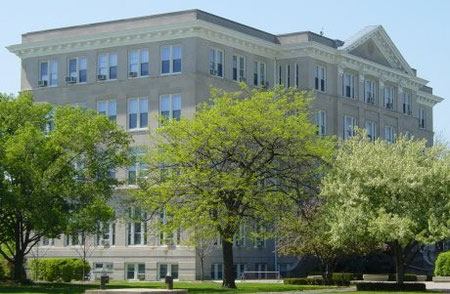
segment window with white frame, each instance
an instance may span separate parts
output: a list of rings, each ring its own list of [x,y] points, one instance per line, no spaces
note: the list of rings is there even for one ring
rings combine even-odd
[[[278,271],[282,274],[283,274],[289,271],[292,266],[292,264],[288,263],[279,263],[278,266]]]
[[[166,95],[162,95],[160,98],[160,113],[162,117],[166,120],[180,120],[181,116],[181,95],[179,94],[170,94]]]
[[[147,214],[137,207],[130,207],[128,211],[128,215],[129,219],[127,225],[127,246],[132,246],[147,245]]]
[[[211,272],[210,276],[211,280],[222,280],[223,276],[223,264],[211,264]]]
[[[326,69],[324,66],[316,65],[314,70],[315,72],[315,90],[317,90],[321,92],[326,92]]]
[[[145,280],[145,271],[146,271],[144,263],[140,263],[136,264],[126,264],[126,276],[127,280]]]
[[[253,84],[256,86],[260,85],[261,86],[265,86],[266,82],[266,64],[262,62],[255,61],[254,64],[254,73]]]
[[[73,246],[80,245],[84,245],[85,240],[84,233],[77,233],[79,234],[69,235],[65,235],[64,241],[64,245],[67,246]]]
[[[142,76],[148,76],[149,74],[149,50],[147,49],[136,49],[138,50],[133,50],[129,51],[128,62],[128,76],[131,78]]]
[[[97,74],[97,80],[101,81],[102,80],[112,80],[117,79],[117,70],[118,60],[117,53],[103,53],[98,55]]]
[[[395,143],[395,129],[394,127],[389,125],[385,125],[384,131],[385,135],[385,140],[391,143]]]
[[[243,56],[237,55],[233,55],[232,58],[232,79],[235,81],[242,82],[246,82],[246,58]]]
[[[239,229],[234,239],[234,245],[237,247],[245,247],[246,245],[246,227],[245,225],[241,225],[240,224]]]
[[[412,113],[412,106],[411,93],[409,92],[404,92],[403,95],[403,113],[409,115],[413,114]]]
[[[267,279],[267,273],[265,273],[268,269],[268,264],[266,263],[256,263],[255,268],[258,273],[257,274],[257,278],[260,279]]]
[[[394,109],[394,102],[395,88],[391,86],[385,86],[384,91],[384,107],[385,107],[389,109]]]
[[[350,116],[344,116],[344,139],[347,139],[355,135],[356,120],[354,117]]]
[[[170,221],[170,217],[165,209],[164,209],[160,211],[159,220],[159,224],[160,222],[161,229],[159,237],[159,245],[163,246],[164,245],[176,245],[180,243],[181,233],[182,232],[178,229],[173,231],[174,232],[167,231],[167,226]]]
[[[235,276],[236,279],[241,279],[244,273],[247,269],[247,264],[234,264],[234,268]]]
[[[117,111],[117,101],[115,100],[100,100],[102,101],[97,101],[97,111],[98,113],[106,116],[112,121],[116,121]]]
[[[254,231],[256,234],[253,239],[254,247],[257,248],[265,248],[266,246],[266,241],[264,237],[264,231],[263,227],[257,224],[258,225],[255,225]]]
[[[58,65],[56,60],[51,60],[49,61],[44,61],[40,62],[39,67],[39,76],[38,85],[39,87],[52,86],[57,86],[58,82],[58,75],[57,68],[58,70]]]
[[[348,73],[344,73],[343,78],[343,96],[345,97],[354,99],[355,97],[355,75]]]
[[[99,232],[96,236],[96,245],[99,246],[114,246],[115,244],[115,238],[116,226],[114,222],[106,223],[101,222],[100,224],[99,222]]]
[[[45,237],[41,237],[40,243],[41,241],[41,246],[54,246],[54,240],[53,238],[49,238],[44,236]]]
[[[139,179],[143,178],[145,175],[147,170],[147,166],[144,161],[143,159],[144,151],[142,148],[136,148],[132,150],[132,151],[135,157],[135,163],[128,167],[128,185],[136,185]]]
[[[371,80],[367,79],[364,82],[364,98],[366,103],[373,104],[375,103],[375,82]]]
[[[148,97],[143,97],[139,98],[132,98],[128,99],[128,129],[133,130],[146,129],[148,126]]]
[[[170,46],[162,46],[161,49],[161,74],[170,74],[181,73],[182,69],[182,47],[179,45],[172,45]]]
[[[209,53],[209,66],[210,74],[214,76],[221,77],[223,77],[224,72],[223,72],[224,52],[221,50],[213,48],[210,48]]]
[[[376,140],[376,123],[373,121],[368,120],[367,119],[365,128],[366,127],[367,136],[371,142]]]
[[[93,272],[112,272],[113,270],[113,263],[111,262],[104,262],[100,263],[94,263],[93,266]]]
[[[295,87],[298,88],[300,87],[299,80],[300,82],[299,70],[299,66],[297,63],[295,66]]]
[[[286,83],[285,85],[288,89],[291,85],[291,67],[290,65],[286,65]]]
[[[159,264],[158,265],[158,279],[160,280],[164,280],[166,276],[171,276],[174,280],[178,279],[179,273],[179,269],[178,264],[169,264],[161,263]]]
[[[68,61],[68,74],[66,78],[66,83],[70,84],[73,83],[86,83],[87,81],[87,61],[86,57],[73,57],[75,58],[70,58]]]
[[[322,110],[319,110],[315,112],[315,122],[318,129],[317,132],[318,135],[325,135],[326,133],[326,112]]]
[[[425,129],[425,109],[421,108],[419,108],[418,111],[419,127],[421,129]]]

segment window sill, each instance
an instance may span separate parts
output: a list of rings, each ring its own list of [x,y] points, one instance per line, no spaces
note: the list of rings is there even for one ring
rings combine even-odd
[[[174,72],[172,73],[162,73],[159,75],[164,76],[179,75],[183,72]]]
[[[132,77],[128,76],[129,81],[130,80],[136,79],[147,78],[151,76],[149,75],[139,75],[141,76]]]
[[[149,129],[147,126],[146,128],[142,128],[130,129],[126,130],[129,132],[135,132],[133,133],[140,132],[144,132],[149,130]]]

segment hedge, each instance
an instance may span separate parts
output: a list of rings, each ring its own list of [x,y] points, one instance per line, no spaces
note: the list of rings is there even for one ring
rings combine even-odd
[[[450,251],[448,251],[439,254],[435,263],[435,268],[434,275],[437,276],[450,276]]]
[[[31,277],[35,276],[37,264],[38,266],[38,280],[42,280],[51,282],[56,281],[60,281],[69,282],[72,280],[83,280],[83,261],[79,259],[71,258],[42,258],[38,260],[32,260],[30,263]],[[89,273],[90,269],[90,265],[87,263],[85,263],[85,272]]]
[[[333,273],[332,278],[332,285],[343,286],[348,286],[352,280],[357,280],[362,279],[362,275],[350,273]],[[306,278],[287,278],[283,280],[284,284],[297,285],[325,285],[325,283],[322,279]]]
[[[393,283],[373,282],[358,282],[357,284],[356,282],[357,291],[426,291],[426,285],[423,283],[413,283],[399,284]]]

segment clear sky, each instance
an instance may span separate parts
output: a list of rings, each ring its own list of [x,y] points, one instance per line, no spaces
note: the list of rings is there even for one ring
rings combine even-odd
[[[434,128],[437,137],[450,142],[450,90],[448,86],[450,82],[450,0],[444,0],[338,0],[317,0],[313,1],[291,0],[227,0],[223,1],[211,0],[172,0],[168,1],[152,0],[82,0],[72,1],[50,0],[1,0],[0,27],[0,92],[15,93],[19,90],[20,63],[19,58],[6,50],[4,46],[20,43],[21,34],[31,31],[139,16],[196,8],[275,34],[307,30],[318,32],[323,28],[326,36],[343,40],[367,25],[382,24],[411,67],[416,68],[419,76],[430,81],[429,86],[434,87],[434,94],[447,99],[435,107],[434,116]]]

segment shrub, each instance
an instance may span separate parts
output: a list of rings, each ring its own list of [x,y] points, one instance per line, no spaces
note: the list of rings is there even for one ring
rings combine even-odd
[[[352,280],[355,280],[362,279],[362,276],[360,274],[346,273],[333,273],[332,278],[332,285],[343,286],[348,286]],[[323,280],[322,279],[304,278],[288,278],[283,280],[284,284],[299,285],[323,285],[325,284]]]
[[[387,283],[380,283],[364,282],[360,282],[356,284],[357,290],[358,291],[426,291],[426,285],[423,283],[409,283],[405,284]]]
[[[417,281],[417,275],[415,274],[404,274],[404,281]],[[396,275],[394,272],[393,274],[389,274],[389,281],[396,281]]]
[[[38,279],[51,282],[56,281],[60,281],[69,282],[72,280],[82,280],[83,276],[82,274],[83,262],[82,260],[73,258],[41,258],[38,263],[36,260],[31,260],[30,267],[33,278],[37,269],[38,273]],[[87,274],[90,271],[90,267],[88,263],[85,263],[85,270]]]
[[[441,253],[440,253],[435,263],[435,270],[434,272],[435,276],[450,276],[450,251],[445,252]]]

